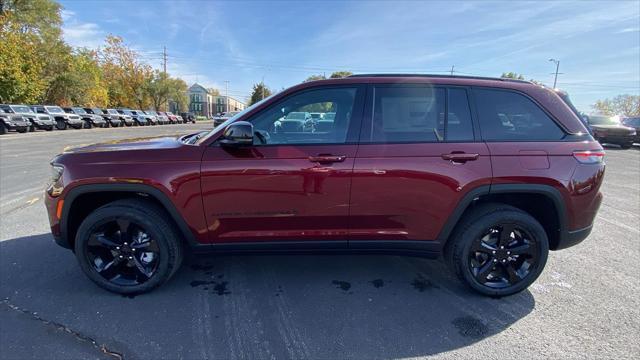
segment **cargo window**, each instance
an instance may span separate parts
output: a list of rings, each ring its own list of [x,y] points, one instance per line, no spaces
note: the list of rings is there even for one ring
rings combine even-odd
[[[557,124],[536,104],[531,100],[523,95],[509,91],[482,89],[474,89],[474,95],[477,106],[482,136],[485,141],[551,141],[561,139],[566,135]]]

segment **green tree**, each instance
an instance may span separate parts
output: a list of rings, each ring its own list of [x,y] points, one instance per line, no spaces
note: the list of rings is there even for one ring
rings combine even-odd
[[[272,93],[270,89],[262,83],[256,83],[253,87],[251,95],[249,101],[249,105],[251,105],[271,95]]]
[[[169,78],[169,97],[170,101],[174,102],[178,111],[186,111],[188,108],[188,104],[189,100],[187,94],[188,87],[187,83],[183,80],[179,78]]]
[[[53,103],[65,106],[79,105],[84,106],[94,106],[103,107],[108,105],[108,92],[103,77],[102,70],[98,63],[96,52],[85,49],[77,49],[65,57],[66,68],[54,77],[49,84],[49,88],[46,95],[48,103]]]
[[[19,25],[10,19],[12,14],[4,12],[0,16],[0,102],[19,103],[33,103],[37,101],[46,87],[46,82],[42,79],[41,74],[45,64],[38,51],[39,42],[34,34],[19,31]]]
[[[510,79],[523,80],[525,79],[523,75],[515,73],[516,72],[503,72],[501,76],[501,78],[506,78]]]
[[[619,95],[611,99],[598,100],[592,107],[596,111],[608,115],[636,116],[640,116],[640,96],[625,94],[623,95]]]
[[[353,73],[349,71],[335,71],[337,72],[333,72],[330,76],[330,78],[334,79],[335,78],[342,78],[347,77],[353,75]]]
[[[326,79],[325,75],[321,74],[317,74],[319,75],[312,75],[306,78],[307,79],[303,82],[306,82],[320,80],[324,80]]]

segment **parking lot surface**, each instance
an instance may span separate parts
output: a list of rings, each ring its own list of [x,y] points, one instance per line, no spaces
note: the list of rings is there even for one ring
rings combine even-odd
[[[189,358],[254,359],[297,358],[311,359],[432,357],[439,358],[638,358],[640,351],[640,152],[637,147],[631,150],[607,149],[604,199],[591,236],[580,245],[550,255],[545,271],[534,285],[522,293],[502,299],[483,298],[467,289],[438,261],[410,257],[357,255],[201,256],[189,260],[169,283],[148,294],[128,298],[104,291],[93,284],[82,273],[72,253],[55,245],[49,232],[47,217],[41,196],[50,172],[48,161],[65,147],[124,138],[189,132],[212,127],[208,123],[154,127],[78,130],[2,135],[0,143],[0,359],[81,358],[170,359]]]

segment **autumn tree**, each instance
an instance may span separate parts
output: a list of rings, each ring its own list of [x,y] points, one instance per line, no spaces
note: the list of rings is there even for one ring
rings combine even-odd
[[[262,83],[258,83],[254,84],[251,95],[249,101],[249,105],[251,105],[271,95],[272,93],[270,89],[261,82]]]
[[[636,116],[640,116],[640,96],[625,94],[623,95],[619,95],[611,99],[598,100],[592,107],[596,111],[608,115]]]
[[[140,109],[148,108],[151,103],[148,90],[150,80],[153,76],[153,72],[151,66],[140,61],[137,53],[126,45],[121,37],[110,35],[105,40],[106,46],[99,51],[99,56],[108,90],[110,105],[115,106],[129,107]]]
[[[518,74],[514,72],[503,72],[501,76],[501,78],[506,78],[510,79],[523,80],[525,79],[523,75],[522,74]]]
[[[312,75],[308,77],[303,81],[306,82],[307,82],[319,80],[325,80],[326,78],[327,77],[323,74],[318,74],[316,75]]]

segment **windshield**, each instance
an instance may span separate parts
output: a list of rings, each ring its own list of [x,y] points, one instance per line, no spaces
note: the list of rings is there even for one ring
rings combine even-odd
[[[286,119],[295,119],[304,120],[306,117],[306,113],[302,112],[290,112],[286,117]]]
[[[151,115],[156,115],[155,111],[146,111],[146,114]]]
[[[94,114],[103,114],[103,111],[101,109],[97,108],[93,108],[91,109]]]
[[[113,114],[117,115],[119,114],[117,110],[113,109],[109,109],[107,110],[109,114]]]
[[[87,113],[84,109],[76,107],[72,108],[75,113],[78,114],[87,114]]]
[[[596,115],[590,115],[588,119],[589,124],[600,125],[619,125],[620,123],[618,118],[617,117],[613,117]]]
[[[29,107],[21,105],[14,105],[10,107],[14,112],[19,113],[33,113],[33,112]]]
[[[124,110],[121,110],[124,114],[129,115],[134,115],[131,110],[126,109],[122,109]]]
[[[63,109],[59,107],[55,106],[45,106],[46,110],[50,113],[64,113]]]

